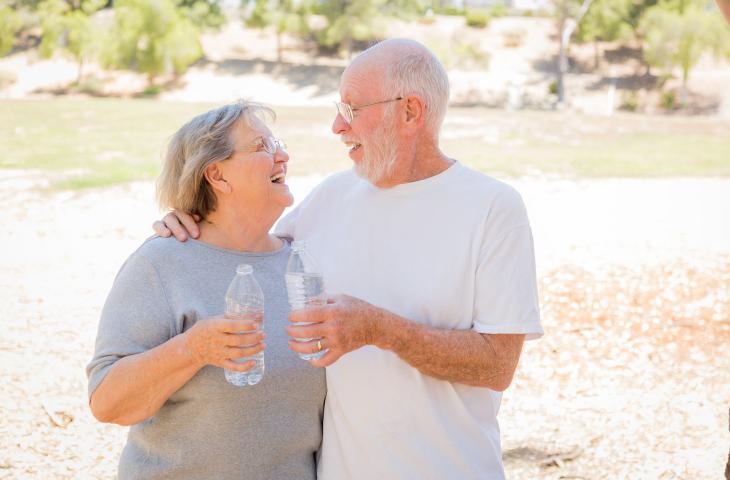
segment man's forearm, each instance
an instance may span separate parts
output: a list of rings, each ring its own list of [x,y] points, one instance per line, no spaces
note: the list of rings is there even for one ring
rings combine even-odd
[[[482,334],[469,330],[449,330],[439,329],[410,321],[386,311],[382,312],[373,322],[374,329],[371,343],[380,348],[390,350],[422,373],[440,379],[474,386],[487,387],[493,390],[502,391],[508,387],[514,374],[521,351],[524,335],[496,335]]]

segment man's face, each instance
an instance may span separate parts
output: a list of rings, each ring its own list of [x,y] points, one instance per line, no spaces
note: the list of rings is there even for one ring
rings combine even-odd
[[[354,108],[352,121],[348,124],[342,116],[337,114],[332,126],[332,131],[350,148],[349,155],[355,165],[355,170],[358,175],[377,186],[388,184],[388,180],[392,177],[397,163],[399,138],[395,122],[397,106],[395,102],[383,103],[360,109],[356,107],[389,99],[383,95],[378,76],[371,71],[364,72],[360,69],[347,70],[343,76],[340,91],[341,101]]]

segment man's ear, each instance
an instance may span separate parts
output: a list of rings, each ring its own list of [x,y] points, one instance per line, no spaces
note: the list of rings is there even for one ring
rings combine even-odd
[[[223,171],[221,168],[220,162],[214,162],[207,166],[204,171],[205,178],[213,189],[221,193],[231,193],[231,187],[224,177]]]
[[[420,98],[416,96],[409,96],[404,99],[405,103],[405,122],[407,125],[420,128],[423,124],[425,120],[425,110],[426,106]]]

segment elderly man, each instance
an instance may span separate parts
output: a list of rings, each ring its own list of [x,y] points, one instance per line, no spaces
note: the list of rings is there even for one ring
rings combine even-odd
[[[523,202],[514,188],[465,167],[439,150],[439,133],[448,103],[448,78],[440,62],[421,44],[408,40],[387,40],[360,54],[343,73],[333,130],[348,147],[355,169],[330,176],[278,225],[276,233],[304,240],[321,267],[331,297],[329,304],[290,314],[291,321],[312,323],[287,329],[293,338],[322,338],[321,342],[290,343],[290,349],[301,352],[329,351],[312,365],[326,367],[328,391],[324,419],[324,435],[318,471],[319,479],[401,479],[504,478],[497,418],[502,393],[513,379],[525,338],[536,338],[542,334],[539,318],[532,236]],[[164,222],[180,236],[184,235],[177,218],[169,213]],[[170,234],[159,221],[155,227],[159,234]],[[193,230],[190,219],[178,213]]]

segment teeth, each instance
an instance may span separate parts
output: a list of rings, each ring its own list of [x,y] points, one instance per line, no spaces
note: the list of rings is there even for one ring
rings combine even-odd
[[[353,143],[355,144],[348,144],[350,147],[350,152],[351,152],[360,147],[362,145],[358,143]]]
[[[274,183],[284,183],[285,179],[285,174],[283,173],[279,173],[270,177],[271,182]]]

